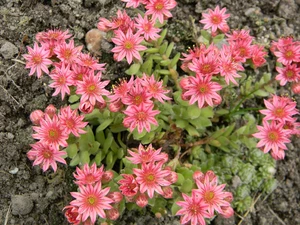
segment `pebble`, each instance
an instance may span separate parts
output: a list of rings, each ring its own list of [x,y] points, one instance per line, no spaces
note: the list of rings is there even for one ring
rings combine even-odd
[[[33,207],[33,202],[29,196],[27,195],[13,195],[11,201],[12,199],[12,215],[26,215],[30,213],[32,211]]]
[[[6,41],[8,42],[5,42],[2,46],[0,50],[0,52],[4,58],[5,59],[10,59],[14,58],[14,56],[18,53],[18,49],[15,45],[10,42]]]
[[[298,7],[294,0],[282,0],[279,5],[278,10],[278,15],[286,19],[292,19],[294,18],[296,13],[297,13]]]

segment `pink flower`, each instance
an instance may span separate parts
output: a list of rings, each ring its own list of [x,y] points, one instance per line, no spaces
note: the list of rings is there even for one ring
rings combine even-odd
[[[228,25],[227,24],[226,19],[230,17],[230,14],[225,14],[226,10],[226,8],[222,8],[220,11],[219,5],[218,7],[217,5],[213,12],[213,10],[209,9],[209,13],[204,13],[201,15],[205,18],[201,20],[200,19],[200,23],[205,24],[204,29],[208,29],[211,28],[212,32],[216,32],[218,28],[220,31],[227,30]]]
[[[160,113],[158,110],[153,110],[153,105],[146,105],[142,104],[138,106],[133,105],[128,107],[124,112],[124,113],[127,117],[124,119],[123,123],[125,127],[129,127],[130,132],[131,132],[137,127],[138,132],[141,133],[145,128],[147,132],[151,132],[151,124],[158,125],[157,121],[154,116]]]
[[[282,123],[284,123],[288,121],[293,121],[292,115],[293,116],[298,114],[298,110],[296,108],[296,103],[291,100],[277,96],[273,96],[273,98],[268,101],[269,100],[264,100],[265,106],[268,108],[260,111],[263,115],[267,115],[264,118],[264,120],[276,120]]]
[[[68,106],[63,108],[62,108],[60,112],[59,117],[61,124],[65,130],[66,133],[68,134],[73,133],[74,136],[79,137],[81,133],[82,134],[87,133],[81,128],[85,128],[88,123],[89,122],[83,122],[84,116],[80,115],[78,115],[77,110],[72,110],[70,106]]]
[[[62,31],[58,29],[52,29],[54,30],[49,30],[46,32],[41,32],[37,33],[36,38],[37,41],[42,42],[48,42],[55,41],[57,43],[61,43],[65,41],[71,37],[73,35],[69,34],[69,32],[68,30],[64,31]]]
[[[35,125],[40,125],[40,121],[43,117],[44,119],[44,112],[40,110],[33,110],[35,111],[31,112],[30,117],[31,122]]]
[[[205,203],[203,199],[198,197],[194,190],[192,190],[192,194],[191,197],[183,193],[182,194],[184,201],[179,201],[175,203],[181,207],[183,207],[175,214],[178,215],[182,215],[181,219],[180,220],[181,224],[185,224],[191,221],[191,225],[206,225],[204,218],[209,218],[212,216],[207,212],[209,205]]]
[[[137,23],[136,25],[137,33],[144,36],[145,40],[155,40],[159,38],[158,32],[159,32],[162,30],[155,27],[155,22],[154,20],[150,20],[149,21],[148,16],[145,15],[144,18],[139,14],[138,13],[138,18],[135,18],[135,19]]]
[[[79,53],[79,54],[75,61],[81,66],[91,68],[89,69],[101,71],[105,70],[104,65],[105,67],[105,63],[99,64],[98,65],[97,60],[90,56],[89,54]]]
[[[42,75],[42,71],[43,71],[47,74],[49,74],[48,66],[52,64],[52,62],[49,58],[48,60],[50,52],[43,47],[39,47],[37,43],[34,43],[34,48],[32,49],[31,47],[27,46],[27,47],[29,54],[24,54],[23,56],[27,62],[26,63],[26,68],[30,68],[30,71],[29,76],[33,75],[36,71],[37,74],[37,76],[39,79]]]
[[[133,77],[132,75],[129,81],[124,80],[121,80],[119,84],[115,86],[113,86],[113,94],[109,96],[111,102],[116,102],[124,100],[125,97],[127,97],[129,91],[132,87],[134,83]]]
[[[148,164],[142,164],[142,168],[138,169],[134,168],[133,171],[136,176],[136,180],[140,185],[140,192],[143,193],[147,192],[149,198],[153,198],[155,192],[159,193],[159,194],[163,195],[164,193],[161,187],[164,186],[168,186],[172,184],[164,178],[169,175],[171,171],[167,170],[163,170],[162,167],[162,163],[164,162],[160,162],[155,165],[153,161]]]
[[[242,77],[237,73],[238,69],[240,71],[244,71],[244,70],[243,66],[239,63],[234,61],[232,58],[231,54],[224,51],[221,51],[219,59],[220,71],[220,75],[224,77],[227,84],[228,86],[230,82],[230,80],[233,84],[238,85],[237,81],[234,79]]]
[[[136,153],[132,151],[128,150],[128,153],[133,157],[125,157],[129,160],[134,164],[143,164],[147,163],[160,161],[165,159],[165,156],[161,154],[160,155],[161,149],[162,148],[160,148],[156,150],[152,147],[152,144],[149,145],[146,149],[140,144],[137,151],[139,151]]]
[[[141,81],[142,86],[144,86],[150,94],[151,96],[152,97],[163,103],[164,103],[164,100],[170,100],[172,99],[168,97],[164,94],[166,94],[170,91],[169,90],[165,90],[162,86],[162,81],[159,82],[155,80],[153,73],[150,77],[145,74],[143,74],[143,78]]]
[[[277,72],[279,72],[279,74],[274,78],[279,81],[280,81],[280,85],[283,86],[288,82],[298,82],[300,79],[300,67],[297,67],[297,64],[289,64],[284,67],[276,67]]]
[[[83,47],[83,46],[74,47],[74,40],[70,40],[68,44],[64,42],[56,46],[56,47],[54,50],[54,52],[61,61],[67,64],[68,64],[72,65],[76,60],[78,56]]]
[[[296,94],[300,94],[300,82],[299,81],[297,82],[292,83],[292,84],[291,88],[294,93]]]
[[[145,7],[147,10],[145,14],[146,16],[151,15],[151,17],[154,22],[157,18],[161,24],[163,24],[165,18],[168,18],[172,17],[170,10],[174,8],[177,4],[174,0],[149,0],[149,1]]]
[[[113,202],[110,198],[106,197],[110,189],[109,187],[102,189],[101,184],[101,182],[97,182],[95,186],[90,185],[84,186],[79,186],[79,192],[71,192],[71,195],[76,199],[72,201],[71,201],[70,205],[79,207],[78,208],[79,217],[80,216],[82,216],[82,221],[83,221],[87,220],[89,216],[90,218],[93,225],[96,221],[97,214],[98,215],[102,218],[106,218],[106,216],[104,210],[107,209],[112,209],[111,203]]]
[[[211,52],[205,56],[204,54],[201,54],[199,58],[194,58],[191,63],[188,64],[188,68],[192,71],[193,71],[202,76],[209,76],[220,73],[219,72],[219,62],[218,60],[219,56],[214,54],[214,53]]]
[[[62,67],[56,67],[49,76],[50,76],[53,81],[49,86],[53,88],[55,88],[55,93],[54,91],[53,96],[55,96],[61,93],[62,100],[64,99],[65,95],[66,94],[70,95],[70,91],[69,86],[72,86],[74,83],[73,76],[73,72],[69,69],[70,67],[68,64],[66,67],[63,63]]]
[[[127,8],[134,7],[132,8],[137,8],[141,2],[141,0],[123,0],[121,1],[126,2],[126,6]]]
[[[283,149],[283,150],[287,149],[285,143],[290,143],[291,141],[288,137],[290,133],[290,130],[287,130],[283,129],[283,124],[279,123],[280,124],[276,124],[276,121],[272,121],[270,124],[265,120],[263,120],[263,126],[257,126],[257,127],[259,131],[258,133],[253,134],[253,136],[259,139],[261,139],[260,140],[257,145],[258,148],[263,147],[263,152],[266,153],[270,151],[271,150],[278,151],[278,149]]]
[[[40,120],[40,127],[36,126],[32,127],[34,128],[32,129],[38,133],[32,134],[33,139],[37,139],[50,145],[54,145],[54,147],[58,148],[60,144],[60,146],[66,147],[69,145],[66,141],[68,137],[68,135],[64,132],[63,128],[60,123],[59,119],[57,115],[54,115],[52,119],[46,114],[45,113],[45,118]]]
[[[93,72],[92,72],[87,76],[83,77],[83,81],[78,81],[77,86],[76,94],[78,94],[82,95],[80,101],[83,102],[89,101],[92,105],[95,105],[97,101],[101,103],[105,103],[105,101],[102,96],[107,96],[110,94],[109,91],[105,90],[105,86],[109,83],[109,81],[105,81],[101,82],[101,72],[97,73],[95,76]]]
[[[300,44],[290,44],[292,45],[281,47],[283,46],[278,46],[278,50],[280,51],[276,51],[275,50],[274,55],[278,57],[277,61],[282,63],[283,65],[287,65],[292,63],[293,62],[299,62],[300,60]]]
[[[190,85],[188,85],[188,89],[183,95],[184,97],[189,98],[190,98],[189,103],[190,104],[194,104],[197,100],[198,102],[198,107],[201,108],[205,107],[205,103],[206,103],[210,106],[214,106],[214,100],[217,101],[221,101],[221,96],[216,92],[222,89],[221,85],[216,82],[212,82],[210,76],[202,77],[201,75],[197,74],[196,73],[196,77],[189,77],[190,81]]]
[[[88,74],[93,72],[92,71],[90,68],[78,65],[79,64],[75,63],[72,66],[73,76],[73,80],[75,85],[77,86],[77,82],[83,80],[83,77],[90,75]]]
[[[78,212],[78,207],[72,206],[71,205],[64,207],[63,211],[64,210],[66,210],[65,212],[65,216],[70,224],[75,225],[79,225],[81,223],[81,219],[77,219],[79,215]]]
[[[234,30],[233,29],[232,34],[226,34],[227,38],[227,41],[231,44],[236,42],[237,41],[243,41],[251,43],[254,38],[254,37],[249,34],[250,32],[250,30]]]
[[[127,61],[130,65],[133,60],[133,59],[140,60],[141,58],[139,51],[142,51],[148,49],[144,46],[139,44],[143,41],[143,37],[142,37],[137,33],[133,35],[132,30],[130,29],[129,28],[125,35],[123,31],[119,30],[114,38],[112,38],[112,42],[114,42],[117,46],[112,49],[111,51],[115,53],[117,61],[121,61],[125,56]]]
[[[195,193],[201,198],[209,205],[208,210],[210,217],[213,217],[214,213],[214,209],[215,210],[219,213],[223,213],[222,212],[221,206],[230,206],[230,203],[224,200],[224,194],[223,189],[225,188],[226,184],[219,185],[218,186],[216,182],[211,182],[209,181],[209,177],[205,177],[205,181],[203,183],[199,180],[196,180],[196,182],[198,189],[195,190]]]
[[[268,52],[264,51],[264,47],[262,46],[256,45],[252,45],[252,61],[255,68],[262,66],[266,61],[264,57],[268,54],[266,53]]]
[[[120,186],[119,188],[123,195],[128,197],[132,197],[136,195],[137,194],[139,190],[139,186],[133,175],[129,174],[122,174],[122,175],[124,179],[119,180],[118,183]]]
[[[110,28],[114,30],[116,29],[120,30],[124,33],[128,33],[127,32],[129,29],[134,30],[135,27],[133,26],[135,25],[133,20],[127,15],[126,10],[123,11],[119,10],[117,12],[117,17],[115,17],[113,18],[110,26],[112,27]]]
[[[103,167],[97,168],[96,162],[95,164],[94,162],[92,166],[90,166],[87,164],[86,163],[83,167],[83,169],[81,169],[78,167],[76,167],[76,173],[73,174],[73,175],[76,179],[75,183],[80,186],[81,185],[93,185],[98,182],[100,182],[102,177],[104,173],[103,169],[105,168]]]
[[[53,168],[54,172],[57,170],[57,165],[56,161],[61,163],[66,164],[66,161],[62,157],[67,155],[65,151],[61,151],[53,145],[49,145],[45,143],[41,142],[38,142],[30,146],[33,148],[27,153],[30,158],[34,160],[33,165],[33,166],[37,165],[41,165],[42,168],[44,172],[51,166]],[[31,157],[34,156],[33,158]]]

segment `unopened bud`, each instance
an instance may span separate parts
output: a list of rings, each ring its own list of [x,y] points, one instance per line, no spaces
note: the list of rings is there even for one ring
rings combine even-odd
[[[113,220],[117,220],[119,218],[120,214],[118,210],[114,208],[110,209],[106,211],[106,216],[107,214],[108,219]]]
[[[107,197],[112,199],[114,202],[114,203],[118,203],[123,199],[123,195],[119,192],[111,192],[113,193],[109,193],[107,196]]]
[[[136,198],[136,203],[139,207],[144,208],[148,203],[148,199],[146,195],[142,193]]]
[[[202,171],[196,170],[193,175],[193,179],[196,180],[200,180],[203,184],[204,178],[204,173],[200,172]]]
[[[292,90],[295,94],[299,94],[300,92],[300,82],[296,82],[292,83],[291,90],[292,88]]]
[[[188,90],[188,89],[190,85],[190,79],[187,77],[185,77],[181,79],[179,83],[181,88],[187,90]]]
[[[112,180],[114,175],[112,171],[108,171],[104,172],[104,173],[101,180],[103,183],[107,183],[111,181]]]
[[[123,105],[121,101],[116,101],[118,102],[113,102],[109,104],[109,107],[108,107],[111,112],[119,112]]]
[[[88,114],[92,112],[94,110],[94,106],[88,101],[84,101],[86,102],[80,102],[79,109],[82,113]]]
[[[104,109],[106,106],[107,105],[106,102],[102,103],[97,101],[95,107],[96,108],[100,109]]]
[[[172,171],[170,171],[169,177],[168,175],[165,179],[170,182],[173,183],[177,182],[178,178],[178,176],[176,172]]]
[[[163,193],[164,191],[163,197],[167,199],[171,199],[173,196],[173,189],[169,186],[164,186],[163,188],[162,186]]]
[[[33,110],[35,111],[31,112],[30,117],[31,122],[35,125],[40,125],[40,121],[44,116],[44,112],[40,110]]]
[[[57,110],[55,106],[51,104],[50,105],[49,104],[45,110],[45,114],[47,114],[50,118],[54,118],[53,117],[56,113]]]

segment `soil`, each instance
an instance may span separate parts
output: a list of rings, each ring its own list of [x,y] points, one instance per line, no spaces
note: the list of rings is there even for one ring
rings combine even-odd
[[[36,33],[51,28],[68,29],[74,35],[76,42],[84,45],[84,37],[85,33],[96,26],[99,17],[110,17],[119,9],[124,8],[124,3],[114,0],[0,0],[0,147],[0,224],[9,225],[35,225],[39,224],[56,225],[67,224],[62,211],[63,207],[71,200],[70,190],[74,190],[71,180],[73,168],[60,167],[57,173],[48,172],[44,173],[37,167],[33,167],[31,162],[27,159],[26,154],[30,147],[29,144],[33,143],[31,123],[29,119],[30,112],[36,109],[43,109],[51,103],[58,107],[64,103],[57,97],[52,97],[52,89],[47,86],[49,79],[45,76],[40,79],[28,76],[28,72],[18,60],[24,60],[22,56],[26,51],[25,45],[32,45]],[[201,12],[209,7],[213,8],[218,4],[222,7],[226,6],[231,16],[228,23],[232,29],[251,28],[251,34],[260,37],[257,41],[263,44],[282,36],[292,35],[299,40],[300,32],[300,0],[250,0],[246,1],[238,0],[180,0],[177,7],[173,12],[174,17],[170,21],[170,31],[178,30],[168,37],[177,42],[177,49],[183,49],[188,46],[179,45],[178,41],[188,41],[188,36],[181,35],[180,31],[184,31],[183,24],[192,16],[197,22],[201,17]],[[242,224],[253,225],[265,225],[269,224],[278,225],[295,225],[300,224],[300,197],[299,193],[300,185],[300,140],[295,138],[289,146],[285,160],[278,162],[276,176],[279,182],[278,188],[268,196],[259,198],[257,202],[245,218]],[[116,224],[179,224],[178,219],[166,216],[157,220],[148,210],[140,212],[127,212]],[[238,224],[240,218],[236,215],[234,219],[224,220],[219,217],[212,224]],[[113,65],[105,77],[112,79],[116,78],[116,71],[121,71],[121,64]]]

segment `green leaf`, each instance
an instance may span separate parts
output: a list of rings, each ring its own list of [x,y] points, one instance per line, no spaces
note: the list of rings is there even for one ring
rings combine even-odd
[[[81,165],[83,165],[87,163],[87,165],[90,161],[90,153],[87,151],[80,151],[79,153],[80,161]]]
[[[65,150],[67,153],[69,158],[74,158],[75,155],[76,157],[78,150],[78,148],[76,144],[74,142],[73,144],[69,144],[67,148]]]
[[[153,63],[153,59],[152,57],[148,57],[150,58],[148,59],[142,64],[141,69],[140,67],[141,72],[145,72],[147,74],[151,74],[152,72]]]
[[[159,52],[159,49],[157,48],[148,48],[148,49],[144,51],[147,53],[152,53],[150,54],[157,53]]]
[[[212,36],[208,33],[210,32],[206,32],[208,31],[202,29],[201,32],[201,36],[205,39],[209,41],[211,37]]]
[[[105,159],[106,165],[106,169],[111,169],[113,167],[114,163],[115,159],[114,161],[114,156],[113,152],[109,152],[106,157],[106,161]]]
[[[174,47],[174,42],[171,42],[168,47],[165,53],[165,55],[169,58]]]
[[[94,142],[89,144],[89,150],[88,148],[89,153],[95,155],[99,150],[100,143],[96,141]]]
[[[79,154],[76,154],[71,161],[69,165],[72,166],[77,166],[79,164],[80,160]]]
[[[160,69],[162,70],[157,70],[158,73],[164,75],[170,75],[170,71],[165,69]]]
[[[103,145],[103,150],[105,154],[109,151],[108,150],[110,147],[112,143],[114,138],[113,137],[112,133],[110,132],[109,132],[105,141]]]
[[[172,68],[175,66],[180,58],[180,53],[177,53],[171,61],[170,66]]]
[[[216,114],[221,116],[222,115],[228,114],[229,112],[229,110],[224,109],[220,109],[216,111]]]
[[[190,119],[195,119],[199,117],[201,113],[201,109],[197,106],[196,105],[192,105],[188,107],[187,110],[188,115]]]
[[[107,119],[97,127],[96,132],[97,133],[99,131],[101,131],[108,127],[113,121],[113,119]]]
[[[96,155],[94,159],[95,163],[96,161],[97,166],[99,166],[103,163],[101,163],[102,161],[105,157],[105,155],[104,155],[102,150],[100,150]]]
[[[201,135],[199,133],[193,126],[189,125],[185,128],[186,130],[190,136],[194,136],[198,137]]]
[[[191,192],[191,191],[193,187],[193,181],[189,179],[186,179],[180,188],[180,190],[181,192],[186,194],[190,192]]]
[[[179,210],[180,208],[181,210],[181,206],[177,205],[176,202],[181,200],[182,199],[179,199],[175,200],[171,207],[171,212],[174,217]]]
[[[220,147],[221,145],[221,143],[217,140],[211,140],[208,144],[216,147]]]
[[[220,34],[216,36],[213,38],[213,43],[216,44],[220,42],[224,39],[224,34]]]
[[[265,91],[261,90],[258,90],[254,92],[254,94],[261,97],[265,97],[269,96],[269,93]]]
[[[160,38],[158,38],[157,43],[158,46],[160,46],[165,37],[167,33],[167,28],[163,30],[160,34]]]
[[[101,144],[102,142],[102,145],[105,141],[105,135],[103,131],[103,130],[98,131],[100,130],[96,130],[96,140]]]
[[[139,64],[134,63],[134,64],[131,65],[129,69],[124,72],[129,75],[133,75],[137,73],[139,70],[141,65]]]
[[[71,95],[68,100],[68,102],[72,104],[73,103],[77,102],[80,98],[79,96],[75,94],[76,95]]]
[[[175,121],[176,126],[182,129],[184,129],[188,126],[189,126],[188,122],[186,120],[178,119]]]
[[[168,46],[168,42],[167,41],[163,41],[165,42],[159,47],[159,54],[162,55],[164,54]]]
[[[212,125],[211,120],[205,117],[201,116],[198,118],[200,122],[200,125],[203,127],[208,127]]]
[[[212,107],[208,106],[206,107],[201,109],[201,116],[209,118],[212,118],[214,116],[214,112]]]
[[[168,66],[170,64],[171,60],[169,59],[165,60],[160,61],[160,65],[163,66]]]

